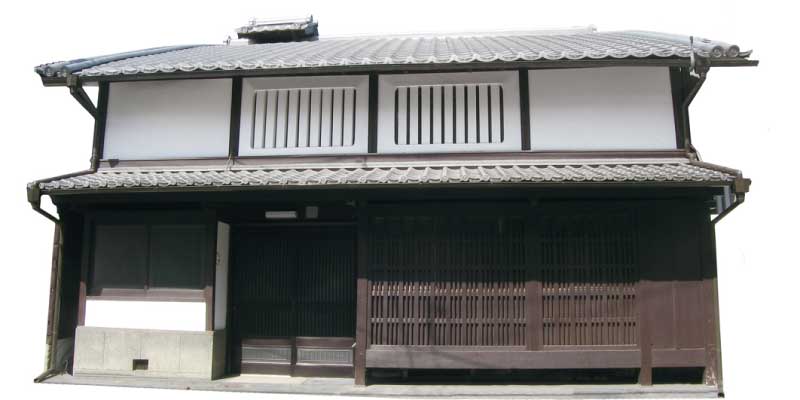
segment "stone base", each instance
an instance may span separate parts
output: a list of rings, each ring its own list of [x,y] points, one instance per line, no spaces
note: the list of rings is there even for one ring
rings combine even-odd
[[[225,353],[225,344],[224,331],[204,332],[109,328],[80,326],[76,330],[74,361],[74,375],[102,375],[156,377],[171,377],[213,379],[220,377],[224,373]],[[138,368],[134,368],[135,360],[140,360]]]

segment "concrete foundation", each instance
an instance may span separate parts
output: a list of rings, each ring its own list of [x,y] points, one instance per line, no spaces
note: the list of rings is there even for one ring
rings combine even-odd
[[[80,326],[76,331],[74,362],[74,372],[76,376],[87,375],[101,375],[178,378],[214,379],[221,376],[224,370],[225,348],[224,331],[206,332],[147,330],[139,329],[108,328]]]
[[[448,385],[377,384],[366,386],[356,386],[353,379],[335,378],[306,378],[263,375],[245,375],[214,380],[170,379],[113,376],[72,376],[64,374],[46,379],[46,383],[190,390],[317,395],[394,397],[406,398],[417,397],[434,398],[438,397],[455,398],[591,398],[606,399],[629,398],[718,398],[716,387],[696,384],[674,384],[642,386],[636,384],[594,385]]]

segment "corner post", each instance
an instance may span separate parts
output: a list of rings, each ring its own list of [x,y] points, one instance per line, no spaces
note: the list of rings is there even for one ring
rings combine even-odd
[[[705,366],[703,378],[704,383],[708,385],[715,385],[720,395],[724,394],[722,373],[721,356],[720,323],[717,274],[715,234],[714,224],[708,221],[708,217],[700,210],[703,226],[701,230],[703,236],[702,243],[703,249],[702,253],[703,273],[702,279],[703,301],[705,329]]]
[[[354,364],[354,370],[355,384],[363,386],[366,385],[366,355],[368,336],[367,332],[369,312],[368,307],[369,288],[368,281],[368,235],[369,223],[366,206],[366,202],[359,202],[357,212],[357,269],[356,336]]]

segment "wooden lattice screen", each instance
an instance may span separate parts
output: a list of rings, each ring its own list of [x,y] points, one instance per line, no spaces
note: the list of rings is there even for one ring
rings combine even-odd
[[[410,216],[406,217],[374,217],[371,225],[370,260],[370,308],[369,331],[371,345],[421,346],[429,345],[450,346],[523,346],[525,342],[525,285],[526,277],[524,236],[525,218],[504,217],[438,216]]]
[[[543,313],[543,342],[544,346],[632,345],[637,343],[636,302],[635,284],[638,279],[635,222],[633,216],[625,212],[585,215],[575,214],[543,217],[540,226],[540,260],[543,297],[542,301]]]

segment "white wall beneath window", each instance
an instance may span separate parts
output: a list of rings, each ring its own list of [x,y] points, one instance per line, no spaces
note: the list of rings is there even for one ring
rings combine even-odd
[[[668,67],[610,67],[608,68],[533,70],[529,71],[529,84],[531,119],[531,150],[630,150],[634,149],[651,150],[675,149],[676,145],[672,98]]]
[[[205,302],[195,302],[181,301],[177,302],[165,301],[108,300],[99,300],[87,299],[86,306],[85,325],[95,327],[141,329],[191,331],[205,331],[206,306]]]
[[[231,79],[196,80],[182,80],[110,83],[103,159],[158,159],[226,156],[228,152],[230,127]]]

